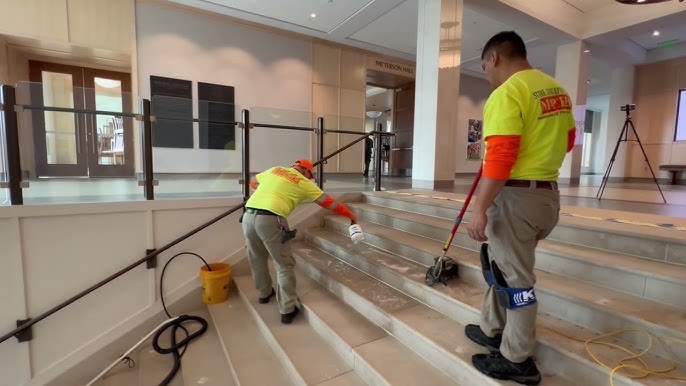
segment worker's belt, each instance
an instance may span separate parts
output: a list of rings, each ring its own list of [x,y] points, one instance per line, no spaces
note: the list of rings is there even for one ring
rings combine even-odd
[[[263,215],[278,216],[278,215],[272,212],[267,210],[250,208],[246,208],[246,212],[249,214]]]
[[[558,190],[558,186],[557,182],[553,181],[541,181],[519,180],[507,180],[504,186],[515,187],[519,187],[534,188],[552,190]]]

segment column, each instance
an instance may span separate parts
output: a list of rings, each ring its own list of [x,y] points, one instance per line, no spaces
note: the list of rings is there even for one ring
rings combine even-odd
[[[415,96],[415,110],[413,144],[412,188],[445,189],[454,187],[455,171],[455,157],[460,150],[455,149],[455,136],[458,125],[457,108],[459,93],[463,0],[420,0],[418,14],[417,55],[417,70]]]
[[[634,98],[634,85],[635,67],[632,66],[628,67],[612,69],[609,103],[607,130],[603,135],[604,139],[599,145],[602,150],[599,152],[599,156],[603,157],[604,161],[602,172],[604,174],[610,161],[613,152],[625,122],[626,117],[626,113],[619,109],[622,105],[635,103]],[[614,161],[610,175],[610,182],[622,182],[617,179],[623,179],[626,175],[628,171],[627,163],[628,155],[631,150],[632,142],[626,143],[621,143]],[[629,139],[635,139],[633,132],[629,129]],[[646,141],[643,137],[641,141]],[[654,169],[656,165],[651,165]],[[640,159],[643,160],[642,154]],[[644,106],[636,106],[639,108]],[[631,114],[634,115],[635,111]]]
[[[560,171],[560,182],[578,185],[580,180],[583,144],[583,136],[586,105],[589,74],[590,51],[584,41],[575,41],[558,47],[557,52],[555,77],[568,92],[575,107],[574,112],[576,122],[577,134],[575,147],[566,157]]]

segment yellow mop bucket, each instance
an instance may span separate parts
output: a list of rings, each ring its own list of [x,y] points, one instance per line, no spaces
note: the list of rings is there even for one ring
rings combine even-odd
[[[207,265],[202,266],[200,273],[200,277],[202,282],[203,294],[203,302],[206,304],[216,304],[221,303],[227,300],[229,295],[229,287],[231,279],[232,268],[229,264],[221,263],[209,263],[210,270],[209,271]]]

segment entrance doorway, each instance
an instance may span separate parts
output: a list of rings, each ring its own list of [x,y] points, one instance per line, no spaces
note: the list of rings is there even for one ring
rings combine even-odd
[[[33,110],[32,115],[36,169],[37,177],[131,177],[134,173],[133,140],[133,119],[113,116],[77,113]],[[132,113],[131,74],[81,67],[35,61],[29,61],[32,104],[40,106],[87,110]]]

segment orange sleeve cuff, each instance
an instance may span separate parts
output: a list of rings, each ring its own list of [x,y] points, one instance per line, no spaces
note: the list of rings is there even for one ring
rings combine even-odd
[[[355,222],[357,222],[356,216],[349,210],[349,208],[342,203],[338,203],[340,204],[335,208],[334,213],[344,216]]]
[[[258,188],[259,184],[254,178],[250,180],[250,187],[254,190],[256,190]]]
[[[517,159],[521,142],[521,136],[491,136],[486,141],[486,155],[483,167],[483,176],[486,178],[505,181],[509,179],[512,169]]]
[[[568,133],[568,143],[567,152],[568,152],[572,151],[575,145],[576,137],[576,128],[572,128]]]

